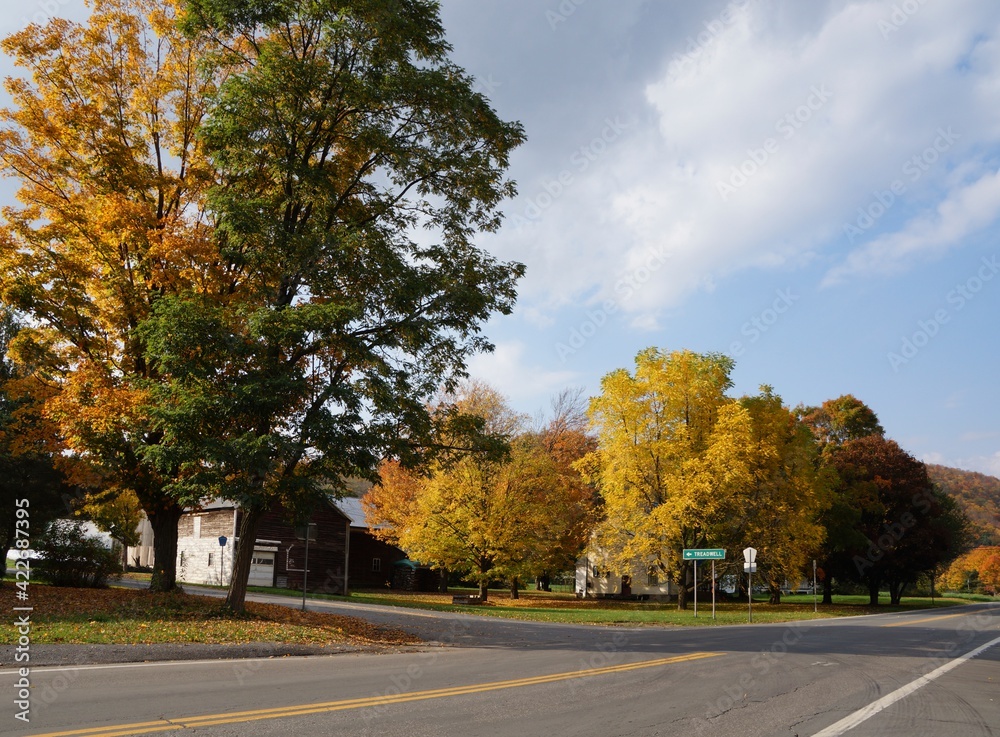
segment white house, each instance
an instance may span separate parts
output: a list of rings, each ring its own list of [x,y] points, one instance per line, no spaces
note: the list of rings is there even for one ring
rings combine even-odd
[[[596,562],[596,556],[589,554],[577,559],[574,591],[580,598],[644,597],[654,601],[667,601],[676,599],[676,589],[666,576],[651,567],[636,563],[633,568],[631,575],[618,575],[600,567]]]

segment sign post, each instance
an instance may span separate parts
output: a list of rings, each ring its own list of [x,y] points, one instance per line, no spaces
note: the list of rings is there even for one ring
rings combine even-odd
[[[715,620],[716,618],[716,582],[715,561],[713,558],[712,563],[712,619]]]
[[[317,527],[315,523],[309,523],[296,529],[296,537],[305,540],[305,546],[303,576],[303,589],[301,610],[306,612],[306,599],[308,571],[309,542],[316,539],[316,529]]]
[[[751,547],[747,547],[743,552],[745,561],[744,570],[748,575],[748,621],[752,624],[752,573],[756,571],[756,560],[757,550]]]
[[[817,562],[814,558],[813,563],[813,587],[814,609],[814,613],[818,612],[817,595]]]
[[[225,546],[227,542],[227,536],[219,536],[218,541],[221,549],[220,552],[220,585],[226,585],[224,578],[224,560]]]
[[[699,560],[712,560],[712,617],[714,621],[716,616],[715,605],[715,560],[725,560],[725,549],[683,549],[682,556],[683,560],[690,560],[694,561],[694,616],[697,617],[697,591],[698,581],[697,568]]]
[[[697,618],[698,614],[698,606],[697,608],[698,601],[697,597],[698,577],[698,562],[696,558],[694,561],[694,617]]]

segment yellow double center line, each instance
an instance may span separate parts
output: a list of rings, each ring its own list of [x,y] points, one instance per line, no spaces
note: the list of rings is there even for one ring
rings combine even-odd
[[[898,627],[908,625],[939,621],[957,617],[967,616],[975,612],[963,612],[961,613],[935,616],[918,619],[906,619],[888,624],[881,625],[881,627]]]
[[[121,737],[131,735],[308,715],[328,712],[386,706],[395,704],[524,687],[623,672],[715,657],[724,653],[702,652],[685,655],[606,667],[566,672],[533,677],[406,693],[275,708],[178,718],[66,731],[39,734],[32,737]]]

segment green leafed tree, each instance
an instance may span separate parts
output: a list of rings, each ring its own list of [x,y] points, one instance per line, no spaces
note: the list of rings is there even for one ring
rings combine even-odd
[[[523,140],[521,125],[501,120],[464,71],[451,62],[436,3],[408,0],[386,2],[187,0],[183,27],[210,50],[204,63],[222,82],[199,132],[216,179],[207,196],[217,257],[234,280],[220,300],[193,295],[165,296],[141,329],[166,380],[152,388],[150,410],[163,441],[147,452],[158,469],[179,469],[177,488],[236,499],[244,510],[227,605],[242,609],[257,525],[274,500],[305,500],[347,476],[373,477],[379,457],[404,455],[421,446],[432,425],[427,400],[441,385],[454,386],[472,353],[492,349],[479,330],[489,315],[511,311],[522,266],[498,261],[475,245],[476,234],[499,227],[498,204],[515,190],[504,174],[511,150]]]

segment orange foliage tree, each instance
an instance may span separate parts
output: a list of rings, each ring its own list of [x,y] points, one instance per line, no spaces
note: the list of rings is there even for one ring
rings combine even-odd
[[[211,84],[195,72],[201,49],[176,31],[173,4],[151,0],[95,0],[91,19],[86,25],[55,18],[43,26],[31,25],[3,40],[3,49],[26,74],[5,80],[13,105],[0,112],[0,171],[19,181],[18,206],[5,208],[0,235],[0,300],[30,318],[11,345],[11,353],[29,370],[37,392],[46,395],[45,416],[55,422],[68,449],[91,468],[100,468],[103,484],[135,491],[155,532],[154,590],[174,587],[177,522],[183,501],[168,492],[171,479],[144,461],[143,447],[160,442],[141,409],[149,383],[157,381],[157,366],[147,360],[137,329],[160,296],[178,291],[225,292],[228,275],[218,271],[202,201],[209,176],[196,134]]]

